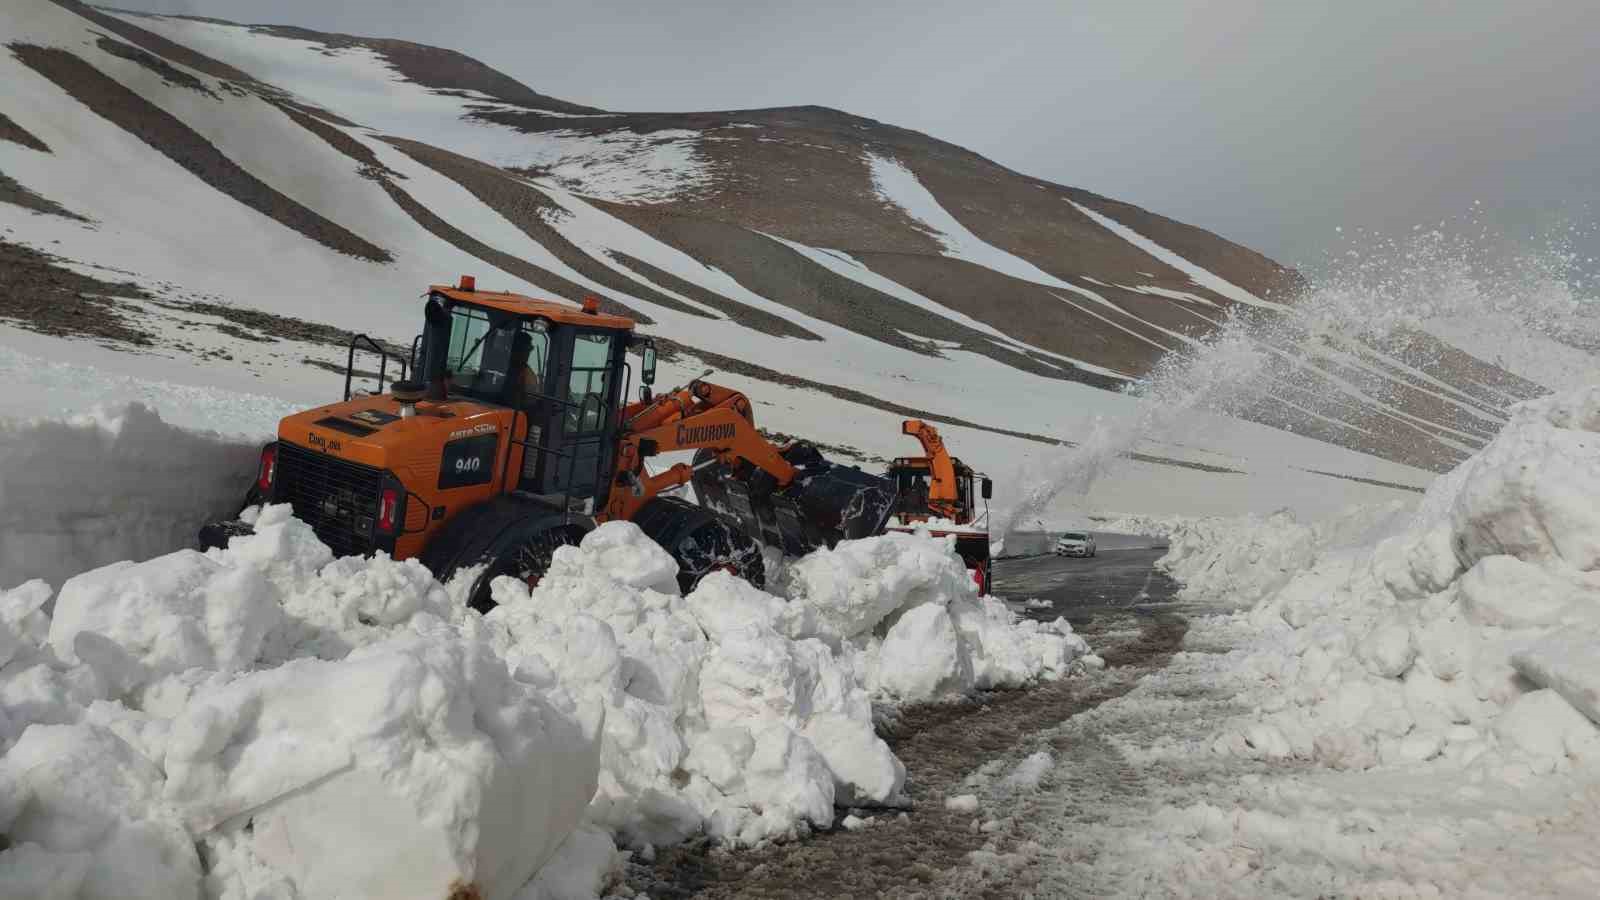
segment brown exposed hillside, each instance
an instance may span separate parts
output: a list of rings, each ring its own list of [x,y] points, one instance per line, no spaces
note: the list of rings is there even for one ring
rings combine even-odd
[[[885,345],[930,357],[975,353],[1022,372],[1115,390],[1148,373],[1165,354],[1190,351],[1235,312],[1236,302],[1203,286],[1080,210],[1091,210],[1263,299],[1293,305],[1305,284],[1297,272],[1210,232],[1089,191],[1036,179],[926,134],[819,106],[679,113],[609,112],[552,98],[458,51],[401,41],[263,25],[251,30],[294,40],[282,52],[338,54],[356,49],[378,55],[400,79],[461,101],[464,135],[495,127],[528,137],[530,163],[500,169],[437,137],[441,146],[361,127],[359,111],[324,108],[253,76],[246,61],[216,58],[138,26],[143,19],[85,6],[75,0],[48,0],[84,19],[87,45],[146,70],[161,90],[197,93],[216,103],[263,100],[283,111],[282,127],[308,132],[349,159],[349,175],[370,179],[416,226],[478,260],[570,301],[597,294],[606,308],[652,324],[646,307],[692,322],[724,319],[761,336],[817,341],[833,326]],[[1268,308],[1248,310],[1280,352],[1256,399],[1233,411],[1241,416],[1384,457],[1437,470],[1451,466],[1496,429],[1506,403],[1540,389],[1425,335],[1404,335],[1381,347],[1353,343],[1328,354],[1300,342],[1292,322]],[[245,171],[182,120],[64,48],[15,44],[13,54],[102,117],[143,140],[217,190],[338,252],[381,263],[391,254],[361,237],[362,223],[316,214]],[[1041,284],[1015,266],[986,267],[947,254],[944,238],[882,195],[873,178],[875,157],[903,166],[939,207],[973,238],[1048,274]],[[565,212],[553,198],[558,187],[587,198],[597,209],[700,262],[721,281],[665,269],[620,249],[580,245],[560,228]],[[392,149],[454,183],[550,254],[538,264],[484,239],[457,211],[423,204],[377,149]],[[638,196],[607,193],[606,174],[667,142],[691,156],[695,175]],[[4,200],[61,215],[46,198],[10,181]],[[1397,359],[1426,359],[1450,373],[1447,386],[1423,380]],[[564,156],[549,165],[532,148],[599,146],[607,157]],[[842,274],[804,249],[841,253],[864,268],[860,278]],[[47,151],[36,137],[0,115],[0,139]],[[728,280],[771,303],[754,305],[726,286]],[[768,373],[768,360],[738,360]]]

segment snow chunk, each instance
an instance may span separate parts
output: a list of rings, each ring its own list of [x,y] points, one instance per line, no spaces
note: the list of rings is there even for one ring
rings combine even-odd
[[[609,833],[585,824],[574,830],[553,856],[539,871],[535,878],[517,892],[513,900],[586,900],[604,895],[608,884],[621,881],[625,873],[625,855],[619,852]]]
[[[880,682],[886,689],[904,699],[922,700],[962,691],[974,684],[970,657],[961,652],[954,624],[947,609],[933,604],[924,604],[904,613],[883,642]]]
[[[455,883],[476,883],[488,896],[501,896],[525,882],[563,841],[596,787],[597,716],[580,717],[566,698],[514,680],[486,646],[443,635],[410,634],[354,651],[342,662],[298,660],[201,693],[174,723],[166,758],[166,796],[198,832],[247,813],[253,823],[251,851],[308,896],[440,897]]]
[[[1520,673],[1534,683],[1553,690],[1576,709],[1596,723],[1600,723],[1600,635],[1588,630],[1572,630],[1551,633],[1512,656],[1512,663]]]
[[[1037,790],[1046,775],[1053,769],[1055,762],[1053,756],[1047,751],[1038,751],[1025,758],[1004,781],[1007,785],[1016,789],[1031,791]]]
[[[836,646],[839,641],[871,632],[897,612],[927,603],[945,605],[957,599],[970,599],[976,595],[976,587],[959,557],[953,551],[954,539],[898,532],[855,541],[842,541],[832,550],[820,549],[795,562],[789,571],[788,599],[814,610],[816,635]]]
[[[1583,590],[1567,578],[1511,556],[1497,555],[1479,559],[1456,583],[1456,591],[1462,609],[1470,620],[1478,624],[1505,627],[1528,627],[1555,623],[1565,609],[1579,599]]]
[[[68,579],[56,600],[48,640],[62,660],[78,662],[78,637],[87,633],[107,637],[143,666],[157,673],[172,673],[195,667],[224,672],[245,669],[255,660],[265,636],[279,621],[281,614],[264,579],[252,569],[226,567],[194,551],[185,550],[142,563],[120,562]]]
[[[979,807],[978,797],[972,794],[964,794],[945,798],[945,808],[959,813],[972,813],[977,811]]]
[[[1388,622],[1373,629],[1363,640],[1357,648],[1357,654],[1374,674],[1388,678],[1398,677],[1409,668],[1416,654],[1410,629],[1403,624],[1396,622]]]
[[[1511,705],[1496,722],[1495,731],[1502,741],[1520,748],[1532,755],[1543,757],[1563,757],[1572,748],[1593,739],[1598,733],[1595,724],[1585,718],[1554,690],[1539,690],[1524,695]]]
[[[1560,562],[1577,571],[1600,570],[1600,518],[1592,499],[1600,494],[1600,439],[1595,432],[1558,427],[1546,421],[1552,415],[1559,416],[1563,401],[1525,405],[1494,441],[1466,465],[1472,466],[1453,505],[1452,520],[1457,536],[1457,555],[1465,566],[1491,555],[1509,555],[1534,563]]]
[[[198,898],[200,886],[200,865],[192,840],[160,798],[164,782],[160,769],[111,731],[93,724],[31,726],[0,762],[0,785],[18,785],[29,799],[11,814],[9,824],[0,823],[13,846],[0,855],[0,872],[15,866],[28,879],[39,877],[41,868],[79,886],[70,896],[90,898],[146,898],[150,900]]]
[[[807,723],[802,734],[816,746],[835,775],[836,802],[843,805],[864,804],[885,804],[898,798],[905,780],[906,771],[903,764],[877,735],[869,722],[835,713],[824,713],[813,716]]]

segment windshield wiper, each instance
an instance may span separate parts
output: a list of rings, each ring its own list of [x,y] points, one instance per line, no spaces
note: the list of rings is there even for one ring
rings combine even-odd
[[[469,348],[467,352],[460,357],[460,362],[462,363],[471,358],[487,337],[496,332],[507,327],[516,325],[516,320],[512,319],[502,323],[488,330]]]

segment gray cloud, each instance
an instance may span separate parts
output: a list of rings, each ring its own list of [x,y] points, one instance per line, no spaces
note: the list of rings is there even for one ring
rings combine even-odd
[[[1312,262],[1334,242],[1336,226],[1400,232],[1471,211],[1517,240],[1565,221],[1594,222],[1600,212],[1600,123],[1594,86],[1600,83],[1600,7],[1585,0],[1415,0],[1288,3],[1246,0],[1200,4],[1003,0],[946,7],[908,0],[782,2],[703,0],[690,4],[487,0],[462,6],[433,0],[275,0],[121,0],[135,8],[407,39],[465,51],[552,96],[617,110],[679,110],[822,104],[928,132],[1031,174],[1107,194],[1213,230],[1290,263]]]

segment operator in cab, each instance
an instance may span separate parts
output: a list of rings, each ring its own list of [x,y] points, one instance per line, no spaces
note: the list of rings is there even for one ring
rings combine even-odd
[[[509,383],[507,389],[507,399],[510,405],[527,410],[542,394],[542,381],[539,372],[533,367],[531,359],[533,340],[529,333],[520,330],[514,335],[509,370]]]

